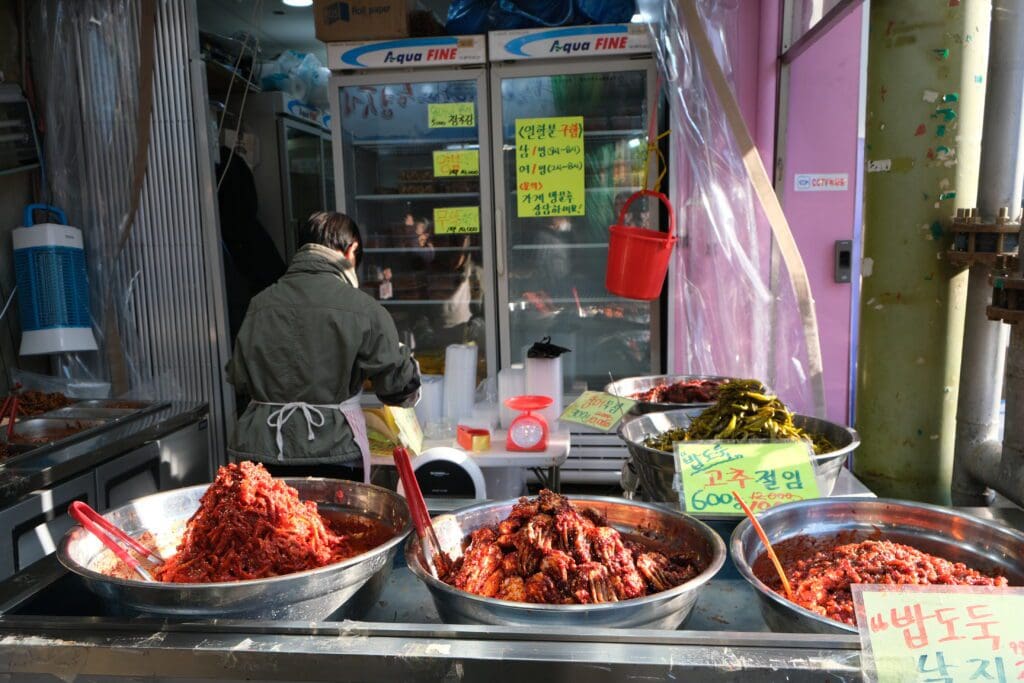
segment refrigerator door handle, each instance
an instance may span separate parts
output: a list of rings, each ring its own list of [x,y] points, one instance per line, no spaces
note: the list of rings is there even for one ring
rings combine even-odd
[[[495,207],[495,214],[496,240],[496,267],[498,276],[501,277],[505,275],[506,271],[506,248],[505,227],[503,221],[503,212],[501,208]]]

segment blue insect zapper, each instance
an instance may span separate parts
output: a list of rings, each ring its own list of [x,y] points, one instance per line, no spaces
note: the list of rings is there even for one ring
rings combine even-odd
[[[66,217],[62,210],[45,204],[31,204],[24,209],[24,226],[13,230],[12,239],[22,332],[21,355],[34,355],[64,352],[98,350],[91,326],[88,283],[82,230],[66,225]],[[34,214],[38,209],[57,218],[59,223],[35,223]]]

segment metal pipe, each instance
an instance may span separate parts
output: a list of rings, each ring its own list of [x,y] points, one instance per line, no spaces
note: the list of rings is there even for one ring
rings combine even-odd
[[[1024,505],[1024,324],[1015,324],[1012,330],[1007,357],[1006,385],[1007,391],[1005,429],[1001,462],[997,489],[1018,505]]]
[[[854,458],[855,472],[878,494],[943,503],[949,502],[955,428],[956,387],[959,373],[966,274],[957,275],[941,257],[951,243],[941,224],[958,207],[973,207],[976,203],[979,151],[975,138],[982,125],[985,83],[974,77],[986,71],[991,3],[987,0],[965,0],[938,13],[930,0],[871,3],[869,40],[866,137],[868,160],[865,180],[864,249],[856,421],[864,442]],[[956,164],[950,167],[934,159],[937,145],[955,146]]]
[[[958,405],[952,493],[953,503],[959,505],[980,505],[989,502],[988,486],[1003,491],[1008,480],[1002,474],[1006,467],[981,454],[997,452],[999,448],[984,444],[996,441],[1009,326],[987,320],[986,307],[991,303],[990,266],[978,263],[970,268]],[[992,17],[978,196],[978,211],[983,222],[994,222],[1002,208],[1009,208],[1011,219],[1019,213],[1024,183],[1024,41],[1019,40],[1024,28],[1024,10],[1018,0],[993,0]],[[1022,497],[1011,488],[1005,492],[1016,498]]]

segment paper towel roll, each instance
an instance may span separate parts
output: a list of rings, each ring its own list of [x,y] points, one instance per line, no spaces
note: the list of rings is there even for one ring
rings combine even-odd
[[[558,418],[562,410],[563,389],[562,358],[527,358],[525,364],[525,389],[527,394],[548,396],[553,399],[552,405],[542,411],[538,411],[545,419],[552,430],[556,429],[558,425]]]
[[[453,344],[447,347],[445,357],[444,388],[444,417],[451,420],[458,420],[471,415],[475,401],[475,395],[477,360],[478,348],[474,345]]]
[[[421,375],[421,398],[415,409],[418,420],[424,428],[429,424],[435,424],[441,421],[443,417],[444,405],[443,399],[444,393],[444,377],[440,375],[426,375]]]
[[[500,426],[506,430],[519,412],[505,406],[505,401],[509,398],[526,394],[525,383],[525,371],[522,365],[518,364],[499,371],[498,376],[498,389],[500,413]]]

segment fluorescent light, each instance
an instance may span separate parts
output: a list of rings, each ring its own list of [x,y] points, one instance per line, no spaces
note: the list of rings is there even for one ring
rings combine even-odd
[[[288,6],[295,7],[308,7],[313,4],[313,0],[282,0],[282,3]]]
[[[628,141],[628,147],[631,148],[635,148],[640,146],[641,142],[642,141],[638,138],[633,138]]]

